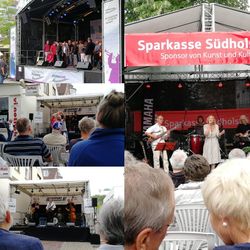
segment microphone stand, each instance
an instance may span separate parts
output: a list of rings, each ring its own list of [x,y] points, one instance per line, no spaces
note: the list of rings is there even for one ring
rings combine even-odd
[[[225,146],[225,134],[221,136],[219,140],[219,142],[222,142],[218,144],[220,145],[220,151],[223,153],[224,157],[227,157],[227,155],[225,151],[226,147]],[[216,112],[216,115],[219,122],[220,120],[220,118],[217,107],[215,106],[214,108]],[[220,121],[219,126],[219,131],[224,129],[222,124],[221,123]],[[222,149],[220,144],[222,144],[223,150]]]

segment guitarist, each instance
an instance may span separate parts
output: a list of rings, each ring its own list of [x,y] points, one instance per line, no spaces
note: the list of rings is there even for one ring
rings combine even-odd
[[[39,224],[40,208],[38,200],[35,197],[33,200],[33,204],[32,202],[31,207],[32,219],[36,224],[37,225]]]
[[[156,124],[155,124],[147,129],[145,133],[149,138],[149,141],[151,141],[151,145],[153,153],[153,156],[154,168],[160,168],[160,157],[162,157],[164,171],[168,173],[169,171],[169,167],[167,151],[166,150],[162,151],[155,151],[155,149],[158,143],[163,142],[165,142],[165,140],[167,136],[167,128],[162,125],[164,121],[164,119],[162,115],[159,115],[156,120]]]

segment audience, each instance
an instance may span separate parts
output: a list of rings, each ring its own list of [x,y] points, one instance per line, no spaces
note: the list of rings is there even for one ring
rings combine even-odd
[[[12,141],[5,144],[4,150],[4,154],[5,153],[12,155],[38,155],[42,156],[44,160],[48,162],[52,161],[52,158],[50,153],[47,147],[44,142],[40,139],[34,138],[30,135],[32,135],[32,127],[28,119],[26,118],[19,118],[16,123],[16,128],[18,132],[18,136]]]
[[[115,199],[117,200],[112,200],[103,205],[100,212],[99,217],[100,229],[99,229],[101,237],[101,242],[103,242],[99,249],[102,250],[122,250],[124,249],[123,244],[124,246],[124,201],[120,199]]]
[[[179,149],[175,151],[174,151],[170,159],[171,167],[172,165],[173,172],[170,172],[169,174],[176,188],[181,184],[184,184],[185,182],[185,177],[183,167],[184,169],[184,163],[187,157],[187,155],[185,152],[185,151]]]
[[[90,136],[89,139],[78,143],[73,146],[70,153],[69,166],[124,166],[124,125],[125,121],[124,102],[124,93],[113,91],[106,96],[101,102],[97,110],[96,119],[99,127],[94,130]]]
[[[245,153],[242,149],[236,148],[235,148],[231,150],[228,155],[228,159],[239,158],[246,158],[246,154]]]
[[[88,117],[84,117],[79,121],[78,126],[81,134],[81,138],[76,139],[72,139],[70,142],[69,146],[69,150],[71,150],[71,149],[76,143],[81,141],[86,140],[88,139],[91,133],[95,128],[96,124],[94,119]]]
[[[43,142],[48,145],[66,145],[67,141],[67,140],[65,136],[61,134],[62,124],[61,122],[54,122],[53,126],[52,127],[52,131],[51,133],[44,136],[43,138]]]
[[[201,192],[201,187],[205,178],[209,173],[210,171],[210,167],[208,162],[203,156],[195,154],[193,154],[186,159],[184,165],[184,170],[185,176],[187,183],[179,185],[176,191],[175,192],[175,199],[176,205],[187,204],[202,204],[203,200]]]
[[[11,233],[9,230],[11,228],[12,224],[12,217],[9,210],[8,211],[7,201],[4,201],[1,197],[0,199],[0,249],[9,250],[40,250],[44,249],[39,239],[33,237],[27,236],[20,234]]]
[[[218,235],[227,246],[223,246],[215,247],[216,250],[224,250],[228,249],[233,250],[246,249],[250,249],[250,184],[250,168],[249,161],[245,159],[232,159],[224,162],[209,174],[204,183],[202,189],[202,194],[204,198],[204,201],[210,213],[210,218],[212,226]]]
[[[148,250],[158,250],[159,247],[166,234],[167,229],[172,222],[174,214],[174,186],[170,177],[161,169],[155,169],[144,163],[138,161],[126,159],[125,176],[125,213],[124,218],[125,250],[137,250],[141,249]]]

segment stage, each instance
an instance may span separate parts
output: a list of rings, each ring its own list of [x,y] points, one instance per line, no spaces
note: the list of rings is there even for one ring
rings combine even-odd
[[[58,68],[51,66],[30,66],[22,65],[17,67],[17,81],[24,78],[25,82],[38,83],[69,83],[67,84],[74,83],[78,84],[87,83],[102,83],[102,71],[96,69],[90,70],[78,70],[72,67],[64,68]]]
[[[41,240],[51,241],[70,242],[89,242],[92,244],[100,244],[100,239],[99,235],[90,233],[90,229],[87,227],[77,227],[73,226],[71,227],[61,226],[63,227],[55,226],[38,227],[34,226],[16,226],[11,228],[11,231],[15,232],[19,232],[22,234],[39,238]]]

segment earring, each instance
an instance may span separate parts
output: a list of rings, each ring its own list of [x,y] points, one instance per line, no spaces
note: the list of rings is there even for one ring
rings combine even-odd
[[[223,227],[227,227],[228,226],[227,222],[223,222],[222,225]]]

